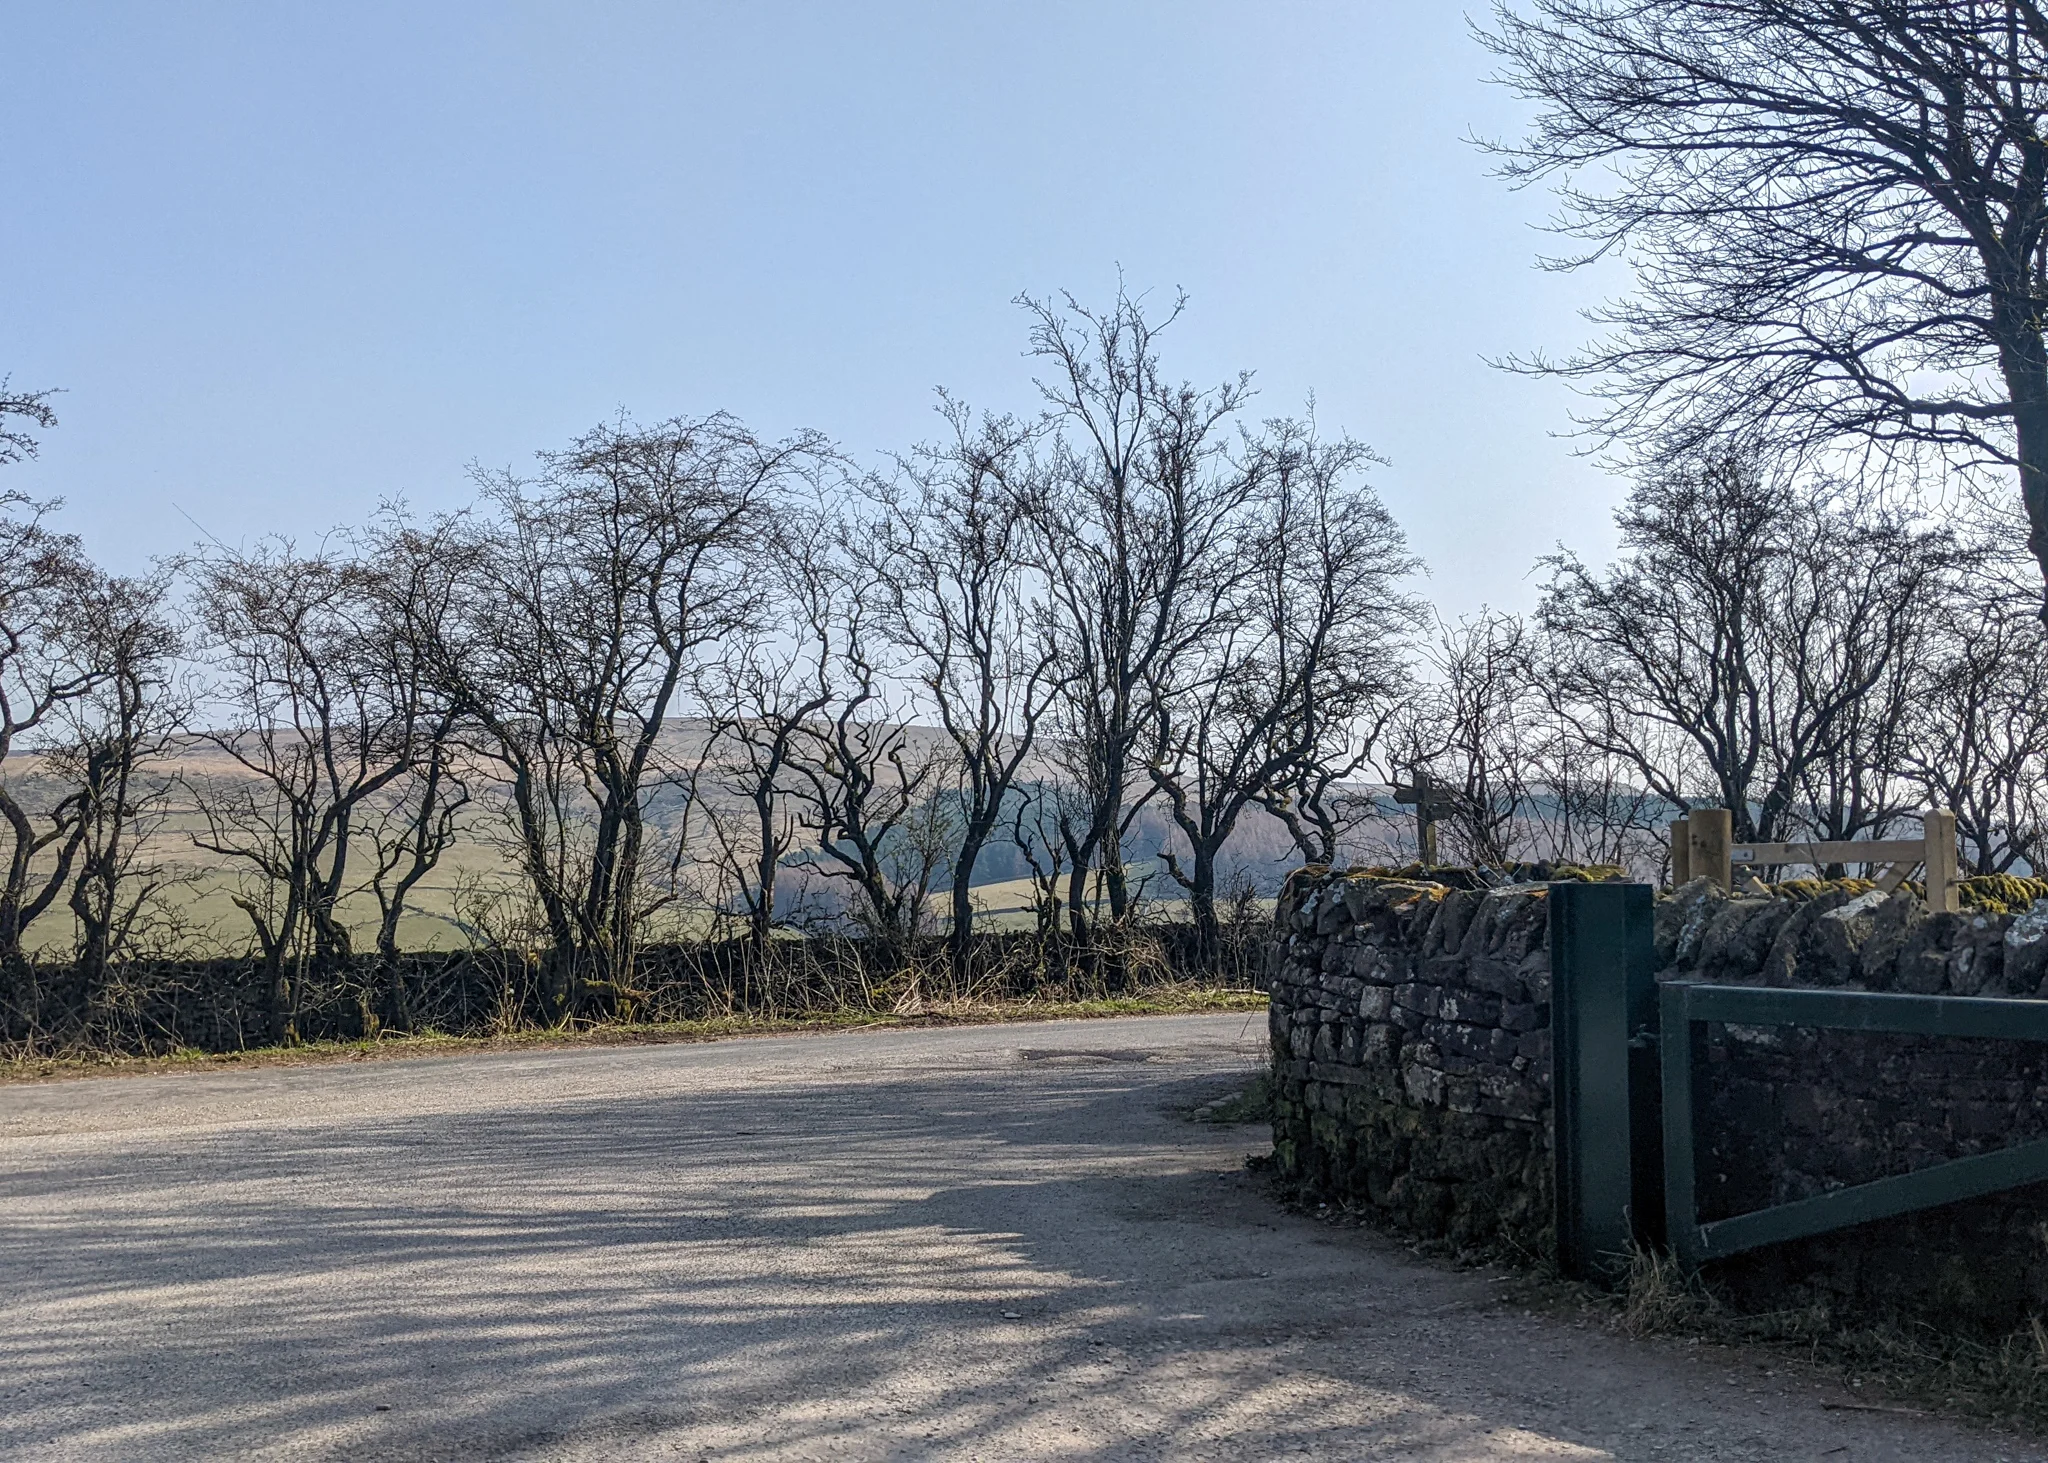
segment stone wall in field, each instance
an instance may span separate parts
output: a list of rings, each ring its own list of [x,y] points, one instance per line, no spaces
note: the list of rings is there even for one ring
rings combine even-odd
[[[1136,995],[1160,985],[1252,989],[1262,973],[1267,932],[1250,920],[1226,923],[1220,949],[1210,948],[1190,924],[1159,924],[1099,935],[1083,951],[1061,932],[978,932],[971,943],[969,973],[956,983],[943,936],[925,935],[905,946],[835,934],[772,940],[761,950],[741,939],[643,946],[630,981],[600,981],[551,970],[534,951],[488,947],[459,952],[403,951],[391,965],[370,953],[320,968],[268,972],[260,957],[135,960],[90,981],[76,965],[31,962],[0,970],[0,1059],[65,1054],[159,1054],[184,1048],[223,1053],[282,1042],[355,1041],[408,1031],[479,1037],[561,1024],[664,1023],[894,1008],[914,990],[921,1000],[1067,1000]]]
[[[1276,1167],[1291,1182],[1461,1251],[1547,1255],[1553,1243],[1547,886],[1460,890],[1432,881],[1314,870],[1298,875],[1281,896],[1270,968]],[[1726,1217],[2048,1134],[2048,1049],[2021,1042],[1947,1041],[1789,1028],[1711,1027],[1699,1115],[1698,1184],[1703,1219]],[[1909,894],[1890,897],[1856,884],[1784,886],[1766,896],[1729,899],[1700,881],[1657,901],[1658,979],[2048,998],[2048,904],[1930,916]],[[1722,1262],[1708,1277],[1740,1304],[1770,1309],[1810,1305],[1840,1317],[1901,1317],[1985,1336],[2003,1335],[2048,1312],[2048,1185],[1864,1226]]]

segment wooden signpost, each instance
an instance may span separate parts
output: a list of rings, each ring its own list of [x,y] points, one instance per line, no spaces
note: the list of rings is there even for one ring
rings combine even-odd
[[[1425,867],[1437,865],[1436,823],[1441,812],[1457,809],[1466,801],[1464,794],[1434,781],[1424,774],[1415,773],[1411,784],[1394,784],[1393,793],[1396,804],[1415,806],[1417,828],[1418,862]]]
[[[1723,891],[1732,889],[1734,869],[1784,865],[1877,864],[1889,866],[1876,882],[1881,890],[1893,893],[1917,867],[1924,869],[1927,907],[1934,912],[1956,911],[1956,821],[1953,812],[1934,809],[1922,815],[1923,837],[1916,839],[1815,842],[1739,843],[1732,842],[1732,813],[1725,809],[1698,809],[1670,824],[1673,885],[1707,876]]]

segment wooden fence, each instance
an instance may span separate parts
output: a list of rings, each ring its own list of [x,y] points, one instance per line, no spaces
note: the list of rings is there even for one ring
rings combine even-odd
[[[1955,813],[1945,810],[1930,810],[1922,815],[1923,836],[1915,839],[1809,842],[1737,843],[1732,840],[1732,813],[1726,809],[1698,809],[1672,822],[1670,852],[1674,886],[1704,875],[1725,891],[1732,891],[1736,871],[1791,865],[1885,865],[1876,883],[1887,892],[1895,891],[1917,867],[1924,870],[1925,902],[1932,912],[1954,912],[1957,908],[1957,850]]]

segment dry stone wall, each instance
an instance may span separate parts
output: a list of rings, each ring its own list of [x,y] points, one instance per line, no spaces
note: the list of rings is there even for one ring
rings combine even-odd
[[[1552,1224],[1548,962],[1544,886],[1520,886],[1496,891],[1454,890],[1437,883],[1323,873],[1296,878],[1281,895],[1270,983],[1278,1164],[1283,1174],[1314,1189],[1366,1203],[1415,1232],[1463,1248],[1547,1249]]]
[[[1467,1252],[1549,1254],[1553,1239],[1550,1025],[1546,885],[1459,891],[1434,882],[1308,869],[1283,890],[1270,966],[1276,1166],[1302,1188],[1356,1204],[1415,1234]],[[1710,1027],[1699,1117],[1697,1188],[1709,1221],[2048,1134],[2048,1050],[2023,1042],[1949,1041],[1791,1028]],[[1701,880],[1657,902],[1658,979],[2048,999],[2048,900],[2019,913],[1927,914],[1913,898],[1846,886],[1808,888],[1807,897],[1727,898]],[[1868,1225],[1722,1262],[1709,1276],[1737,1303],[1768,1309],[1814,1305],[1842,1318],[1905,1318],[1992,1338],[2048,1313],[2048,1185]]]
[[[2048,1048],[2029,1042],[1953,1040],[1780,1027],[1709,1026],[1699,1122],[1698,1195],[1704,1220],[1797,1200],[2048,1134]],[[1834,889],[1807,901],[1726,897],[1698,882],[1659,903],[1657,925],[1660,979],[1959,995],[2048,998],[2048,904],[2014,915],[1980,912],[1929,915],[1911,896]],[[1988,1339],[2009,1333],[2048,1309],[2048,1188],[2037,1185],[1731,1258],[1714,1271],[1723,1289],[1751,1308],[1817,1305],[1839,1315],[1927,1320]]]

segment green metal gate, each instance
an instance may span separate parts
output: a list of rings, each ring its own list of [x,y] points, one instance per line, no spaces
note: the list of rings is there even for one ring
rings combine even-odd
[[[1689,1266],[1765,1246],[2048,1180],[2047,1138],[1711,1222],[1700,1221],[1696,1199],[1696,1107],[1706,1025],[1710,1023],[1837,1029],[1907,1035],[2048,1042],[2048,1001],[1655,982],[1651,886],[1556,884],[1550,890],[1554,1136],[1558,1258],[1567,1275],[1613,1279],[1633,1243],[1671,1249]]]

